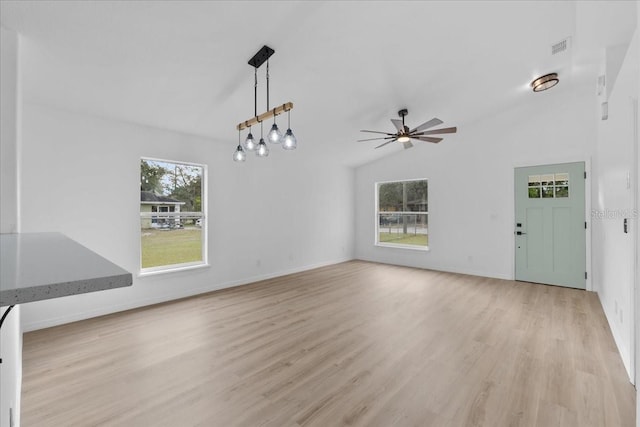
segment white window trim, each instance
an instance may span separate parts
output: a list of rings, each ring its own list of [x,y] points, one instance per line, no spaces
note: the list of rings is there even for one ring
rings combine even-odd
[[[138,277],[142,277],[156,275],[179,272],[210,267],[208,260],[208,217],[207,213],[208,209],[208,166],[204,164],[190,162],[177,160],[172,160],[149,157],[141,157],[137,165],[140,169],[140,162],[144,160],[178,164],[198,167],[202,168],[201,190],[202,192],[202,211],[199,217],[203,219],[201,228],[202,238],[202,261],[198,261],[190,263],[173,264],[161,266],[142,268],[142,231],[140,228],[140,233],[138,237],[139,247],[139,260],[138,264],[140,268],[138,272]],[[139,218],[162,215],[187,216],[192,212],[170,212],[142,213],[138,206]],[[138,192],[138,199],[141,197]],[[138,200],[139,204],[144,203]]]
[[[374,225],[375,223],[374,232],[374,246],[397,249],[401,249],[425,252],[430,252],[430,246],[421,246],[415,245],[397,244],[382,242],[379,241],[379,214],[380,216],[379,207],[379,187],[381,184],[402,182],[429,181],[429,178],[416,178],[412,179],[393,180],[383,181],[374,182],[375,206],[374,207]],[[429,218],[429,211],[425,212],[407,212],[404,211],[400,212],[392,212],[400,214],[404,213],[413,214],[426,214]]]
[[[175,273],[193,270],[210,267],[210,264],[206,263],[198,262],[188,263],[170,265],[155,267],[150,267],[145,269],[141,269],[138,273],[138,277],[144,277],[170,273]]]
[[[430,247],[428,246],[407,245],[401,244],[395,244],[383,243],[377,242],[379,243],[375,243],[375,246],[380,247],[384,247],[398,249],[404,249],[417,251],[428,252],[430,251]]]

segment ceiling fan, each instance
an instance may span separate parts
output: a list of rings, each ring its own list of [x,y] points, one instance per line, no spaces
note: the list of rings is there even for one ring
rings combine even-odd
[[[402,143],[405,149],[413,147],[411,140],[417,140],[435,143],[439,142],[444,138],[428,136],[433,135],[452,133],[456,133],[457,128],[453,127],[431,130],[425,130],[444,123],[440,119],[434,118],[412,129],[405,125],[404,118],[408,113],[408,109],[403,109],[397,112],[402,119],[391,119],[391,121],[398,131],[393,133],[365,130],[361,130],[361,132],[373,133],[387,135],[383,137],[358,140],[358,142],[377,140],[385,140],[385,142],[375,148],[379,148],[396,141]]]

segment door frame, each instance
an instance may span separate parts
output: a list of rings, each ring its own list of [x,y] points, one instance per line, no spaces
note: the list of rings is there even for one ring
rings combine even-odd
[[[592,175],[591,166],[591,157],[575,158],[577,157],[559,157],[561,158],[548,159],[542,158],[538,160],[533,160],[519,161],[512,163],[510,172],[511,176],[509,187],[511,204],[509,228],[510,226],[510,233],[513,233],[515,229],[515,210],[516,206],[514,177],[516,168],[571,163],[584,162],[587,175],[585,182],[585,219],[587,226],[585,244],[585,250],[587,278],[585,285],[586,291],[593,291],[591,254],[592,236],[591,206],[592,202],[591,195],[591,182]],[[512,240],[510,246],[511,272],[511,280],[515,280],[515,241]]]
[[[634,282],[632,290],[633,312],[633,316],[631,344],[632,352],[630,364],[631,380],[636,389],[636,413],[637,425],[640,426],[640,391],[640,387],[638,383],[640,379],[639,373],[640,361],[640,327],[637,325],[640,319],[640,220],[637,214],[631,221],[632,232],[634,227],[636,234],[633,247],[635,264],[633,272],[634,276]],[[631,173],[635,188],[633,204],[636,214],[640,210],[640,148],[637,146],[640,141],[640,112],[639,99],[631,97],[633,117],[632,119],[633,125],[633,137],[635,141],[634,148],[634,164]]]

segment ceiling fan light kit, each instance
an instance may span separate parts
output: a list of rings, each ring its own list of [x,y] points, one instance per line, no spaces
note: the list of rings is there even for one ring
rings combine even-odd
[[[531,82],[531,86],[534,92],[540,92],[548,89],[553,87],[559,83],[558,73],[550,73],[540,77],[536,79]]]
[[[254,151],[258,157],[267,157],[269,154],[269,149],[263,136],[263,121],[273,117],[273,123],[266,139],[272,144],[280,144],[284,150],[293,150],[297,148],[297,140],[291,129],[290,122],[290,111],[293,107],[293,103],[288,102],[271,109],[269,105],[269,64],[268,60],[275,51],[271,48],[265,45],[247,62],[254,68],[254,117],[240,123],[236,127],[239,133],[239,140],[238,145],[233,155],[233,160],[237,162],[244,162],[246,159],[246,151]],[[257,110],[257,88],[258,84],[257,75],[258,68],[266,62],[266,85],[267,91],[266,95],[267,111],[258,115]],[[277,126],[276,117],[285,112],[288,114],[288,128],[284,135]],[[251,132],[251,127],[256,124],[260,124],[261,130],[261,138],[257,144]],[[249,132],[244,142],[244,147],[241,141],[241,131],[248,128]]]
[[[378,140],[386,141],[374,148],[380,148],[396,141],[402,143],[404,150],[413,147],[411,140],[415,140],[436,143],[440,142],[444,138],[436,137],[432,137],[427,135],[434,135],[452,133],[457,133],[457,127],[437,129],[426,131],[428,129],[443,123],[440,119],[434,118],[424,123],[413,129],[409,129],[405,124],[404,117],[409,114],[407,109],[402,109],[397,113],[402,119],[391,119],[392,124],[396,127],[397,132],[393,133],[365,130],[361,130],[361,132],[380,134],[385,135],[384,137],[371,138],[358,140],[360,142]]]

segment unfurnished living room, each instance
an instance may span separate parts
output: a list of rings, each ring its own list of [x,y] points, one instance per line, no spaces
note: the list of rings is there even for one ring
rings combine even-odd
[[[0,0],[0,209],[0,427],[216,426],[640,427],[637,386],[640,355],[638,188],[640,97],[640,1],[28,1]]]

